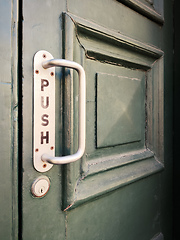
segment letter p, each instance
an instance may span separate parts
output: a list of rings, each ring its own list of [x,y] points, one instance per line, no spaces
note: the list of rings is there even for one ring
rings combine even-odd
[[[49,85],[49,81],[45,79],[41,79],[41,91],[44,91],[44,87],[48,87]]]

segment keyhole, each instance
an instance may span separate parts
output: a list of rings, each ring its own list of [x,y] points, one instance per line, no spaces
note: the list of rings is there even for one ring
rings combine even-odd
[[[48,191],[50,186],[50,182],[48,177],[44,176],[41,176],[35,180],[32,185],[31,190],[32,194],[36,197],[43,197]]]
[[[41,195],[44,194],[45,190],[45,187],[41,186],[41,189],[40,187],[39,192]]]

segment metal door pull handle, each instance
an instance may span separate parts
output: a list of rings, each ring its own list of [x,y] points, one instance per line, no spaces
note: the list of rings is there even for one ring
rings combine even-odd
[[[86,113],[86,83],[85,72],[82,66],[79,64],[75,62],[62,59],[51,59],[53,60],[44,61],[42,64],[43,68],[48,69],[46,68],[57,67],[66,67],[74,69],[78,72],[79,78],[79,115],[78,136],[78,149],[76,153],[71,155],[58,157],[53,157],[46,154],[43,154],[41,158],[43,162],[47,162],[53,164],[65,164],[77,161],[78,160],[83,156],[85,149],[85,135],[86,123],[85,119]]]
[[[85,144],[86,122],[86,83],[85,72],[82,66],[75,62],[62,59],[53,59],[53,56],[48,51],[41,50],[36,53],[34,57],[34,148],[33,152],[34,156],[34,166],[37,171],[42,172],[48,171],[53,165],[51,164],[65,164],[77,161],[82,157],[85,151]],[[76,70],[79,76],[79,112],[78,135],[78,148],[77,152],[71,155],[66,156],[62,156],[56,157],[55,154],[55,67],[64,67],[71,68]]]

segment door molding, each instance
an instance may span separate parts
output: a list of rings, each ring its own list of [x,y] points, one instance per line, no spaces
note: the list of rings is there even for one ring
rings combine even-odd
[[[96,197],[161,171],[164,169],[163,158],[164,160],[164,125],[163,121],[164,117],[163,106],[163,63],[164,59],[162,50],[141,42],[100,26],[95,23],[80,18],[68,13],[63,13],[64,41],[64,58],[68,60],[79,62],[84,67],[86,59],[101,62],[108,64],[134,69],[140,69],[146,72],[145,90],[146,92],[146,114],[145,147],[141,149],[135,150],[127,153],[121,152],[101,158],[97,154],[91,155],[86,154],[80,161],[63,167],[64,179],[64,186],[63,209],[68,210]],[[64,88],[65,93],[64,100],[64,107],[66,114],[64,117],[65,154],[72,154],[77,147],[76,144],[77,135],[74,129],[77,124],[78,119],[76,115],[76,111],[77,105],[72,94],[79,88],[74,83],[73,78],[76,78],[72,70],[66,70],[65,75],[66,76]]]
[[[161,25],[165,24],[164,23],[164,18],[162,12],[163,14],[163,1],[154,1],[148,0],[150,1],[144,1],[144,4],[142,1],[134,0],[116,0],[120,2],[121,2],[129,7],[143,15],[157,23]]]

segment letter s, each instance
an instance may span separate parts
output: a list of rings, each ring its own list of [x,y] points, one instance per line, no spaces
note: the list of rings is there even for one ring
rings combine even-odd
[[[43,114],[41,118],[42,122],[43,120],[42,126],[47,126],[49,124],[49,120],[46,118],[50,117],[46,114]]]

